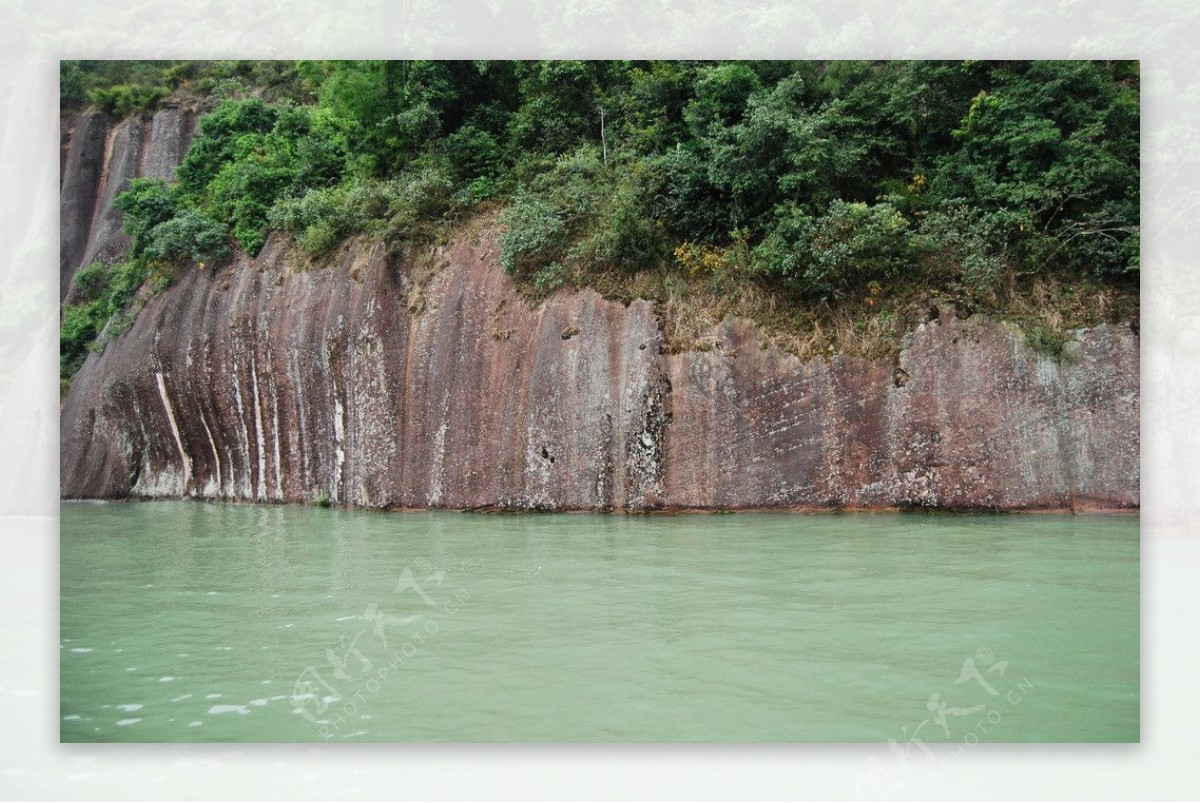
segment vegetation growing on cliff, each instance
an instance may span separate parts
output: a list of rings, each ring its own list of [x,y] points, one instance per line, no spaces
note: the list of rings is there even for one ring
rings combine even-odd
[[[131,259],[112,265],[96,262],[80,270],[76,275],[77,297],[76,302],[64,307],[60,331],[60,377],[65,384],[82,366],[89,348],[95,346],[102,333],[112,336],[118,335],[130,325],[138,310],[134,303],[138,290],[150,279],[157,287],[165,286],[170,277],[160,268],[153,270],[142,260]]]
[[[60,63],[60,109],[65,112],[80,111],[90,105],[108,114],[117,116],[150,111],[167,100],[215,100],[254,92],[272,99],[307,100],[294,62],[237,60],[200,61],[106,60],[65,60]]]
[[[64,62],[63,101],[146,107],[158,101],[157,87],[209,96],[211,105],[172,186],[134,186],[123,201],[138,260],[161,263],[201,260],[224,234],[254,255],[272,230],[292,232],[300,248],[320,257],[352,234],[369,230],[394,241],[413,241],[483,208],[500,209],[502,264],[535,295],[564,286],[593,286],[609,295],[650,297],[667,311],[689,299],[709,309],[749,315],[790,336],[792,349],[823,348],[869,332],[891,332],[932,297],[1054,331],[1115,315],[1135,315],[1139,260],[1139,72],[1132,62],[642,62],[636,62],[137,62],[123,71],[105,62]],[[813,340],[813,332],[838,332],[840,337]],[[156,193],[170,202],[142,204]]]

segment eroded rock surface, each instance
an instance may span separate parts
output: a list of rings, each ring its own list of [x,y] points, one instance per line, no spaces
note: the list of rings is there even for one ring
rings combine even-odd
[[[67,498],[170,497],[305,502],[327,495],[335,503],[379,507],[416,507],[619,510],[817,506],[1042,509],[1134,508],[1139,504],[1139,337],[1127,327],[1106,325],[1081,333],[1062,362],[1034,354],[1008,326],[943,313],[910,333],[897,363],[841,358],[803,362],[768,345],[751,323],[730,319],[711,333],[709,350],[667,354],[651,304],[607,302],[594,292],[561,293],[537,307],[523,301],[499,266],[495,233],[484,229],[435,254],[389,259],[378,245],[357,242],[328,267],[299,269],[278,237],[254,261],[245,257],[217,271],[185,270],[169,289],[151,298],[130,330],[88,358],[72,386],[61,412],[61,494]],[[61,188],[61,296],[70,301],[74,272],[95,260],[119,260],[129,244],[112,201],[134,176],[170,177],[195,131],[195,113],[166,107],[147,120],[112,121],[94,112],[64,119]]]
[[[188,270],[166,291],[150,299],[132,329],[86,361],[62,408],[61,475],[63,497],[179,497],[306,502],[326,493],[334,503],[379,507],[413,507],[624,510],[809,506],[914,506],[1058,509],[1136,507],[1139,502],[1138,336],[1127,327],[1106,325],[1081,333],[1061,364],[1031,352],[1017,332],[1001,324],[943,314],[908,335],[898,364],[840,358],[803,362],[766,344],[752,324],[732,319],[712,333],[715,349],[666,355],[651,304],[608,302],[592,291],[559,294],[539,306],[525,302],[499,267],[495,235],[485,230],[432,255],[435,271],[421,259],[387,259],[381,247],[362,242],[347,248],[334,266],[299,270],[288,257],[284,239],[272,239],[256,261],[244,258],[216,272]]]
[[[171,178],[186,152],[196,126],[196,114],[181,108],[162,108],[149,120],[133,117],[118,121],[93,111],[63,118],[60,186],[60,299],[72,300],[72,277],[81,268],[95,261],[113,262],[122,257],[129,247],[129,237],[121,230],[122,216],[113,206],[116,196],[127,188],[130,180],[139,177]]]

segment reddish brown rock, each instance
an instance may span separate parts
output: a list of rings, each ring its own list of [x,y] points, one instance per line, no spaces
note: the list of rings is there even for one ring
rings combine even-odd
[[[536,307],[521,299],[499,266],[495,237],[485,233],[432,256],[442,267],[421,287],[411,260],[386,258],[378,245],[348,246],[335,266],[297,270],[274,238],[255,262],[245,258],[217,272],[188,270],[169,289],[151,299],[131,329],[85,362],[62,409],[61,474],[63,497],[177,497],[305,502],[327,493],[335,503],[380,507],[571,509],[740,508],[802,506],[914,506],[1059,509],[1138,506],[1138,338],[1128,327],[1104,326],[1081,333],[1061,363],[1035,355],[1008,326],[944,314],[908,335],[898,364],[837,358],[806,363],[764,345],[753,325],[729,320],[712,333],[717,348],[666,356],[651,304],[607,302],[593,292],[563,293]]]
[[[110,263],[120,259],[129,248],[129,237],[121,230],[122,214],[112,206],[118,194],[126,189],[130,180],[139,177],[172,178],[176,167],[182,160],[195,129],[196,115],[191,111],[172,107],[160,109],[148,120],[130,118],[117,122],[95,111],[64,117],[61,123],[62,147],[60,186],[60,299],[72,300],[72,278],[79,269],[95,261]]]

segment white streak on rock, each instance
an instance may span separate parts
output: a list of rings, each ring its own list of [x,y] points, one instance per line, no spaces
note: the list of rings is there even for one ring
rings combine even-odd
[[[165,409],[168,420],[184,469],[183,486],[180,490],[180,494],[185,491],[191,476],[191,463],[185,451],[178,426],[166,391],[163,373],[159,371],[155,372],[158,390]]]
[[[216,484],[215,493],[211,489],[206,487],[205,492],[206,496],[214,496],[220,494],[223,489],[223,485],[222,478],[219,453],[210,429],[207,423],[202,410],[200,412],[200,420],[204,429],[214,456],[216,473]]]
[[[295,401],[299,420],[299,427],[296,437],[295,442],[300,452],[303,470],[301,477],[302,484],[306,486],[311,483],[312,477],[310,470],[308,452],[305,441],[308,432],[307,428],[305,404],[305,396],[306,390],[303,384],[303,375],[300,369],[296,345],[292,343],[289,347],[290,376],[293,384],[293,397]]]
[[[241,452],[248,460],[249,444],[249,437],[245,422],[245,413],[242,401],[236,356],[236,350],[233,354],[231,378],[234,392],[234,400],[238,415],[238,422],[240,426],[241,444],[242,448]],[[249,499],[251,495],[249,472],[247,471],[242,483],[242,498]]]
[[[431,468],[431,488],[427,498],[427,505],[434,507],[440,506],[443,501],[443,485],[444,471],[445,441],[447,430],[447,422],[443,420],[435,434],[433,452],[433,464]]]
[[[278,396],[273,373],[268,375],[269,387],[271,397],[273,425],[273,437],[275,468],[275,498],[278,502],[283,500],[282,479],[282,466],[280,440],[281,436],[279,421]]]
[[[334,428],[336,462],[337,466],[337,474],[335,478],[334,487],[339,494],[338,498],[340,499],[340,493],[342,469],[345,459],[345,452],[343,446],[345,425],[344,420],[344,409],[340,399],[335,396],[335,405]]]
[[[258,452],[258,481],[255,495],[257,499],[261,500],[265,499],[265,478],[266,464],[265,443],[258,383],[256,369],[256,360],[252,351],[250,367],[251,371],[256,431],[256,440]]]

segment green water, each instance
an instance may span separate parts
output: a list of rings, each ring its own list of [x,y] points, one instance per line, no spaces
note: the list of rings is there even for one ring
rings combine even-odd
[[[63,741],[821,741],[938,742],[1137,741],[1139,737],[1139,543],[1136,517],[848,515],[621,516],[350,512],[312,508],[171,502],[61,505],[61,737]]]

